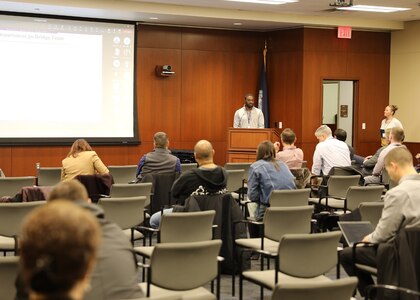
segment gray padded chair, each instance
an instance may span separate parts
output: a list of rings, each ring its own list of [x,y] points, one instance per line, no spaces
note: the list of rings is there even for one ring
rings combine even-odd
[[[299,206],[304,206],[308,205],[308,201],[310,194],[310,190],[308,187],[307,189],[285,190],[273,190],[270,196],[269,203],[270,201],[270,207],[276,207]]]
[[[227,187],[226,187],[228,191],[237,202],[242,206],[242,210],[245,211],[245,207],[247,202],[251,202],[246,198],[244,193],[245,182],[244,184],[245,169],[228,169],[226,170],[227,176]]]
[[[162,215],[159,229],[145,228],[147,230],[158,233],[158,243],[173,243],[194,242],[211,240],[213,236],[213,223],[216,211],[212,210],[207,211],[193,212],[180,212],[164,214]],[[134,250],[138,255],[148,258],[152,255],[154,248],[152,245],[147,247],[135,247]]]
[[[257,284],[273,291],[277,283],[290,284],[299,284],[307,282],[321,283],[332,280],[323,274],[336,267],[338,259],[337,252],[337,246],[341,237],[341,232],[337,231],[329,232],[313,234],[287,234],[282,237],[279,243],[278,252],[276,258],[276,269],[257,271],[245,271],[240,274],[240,295],[239,299],[243,300],[243,281],[244,279]]]
[[[131,197],[144,196],[146,197],[146,201],[145,206],[146,206],[150,204],[150,196],[152,187],[152,183],[148,182],[149,183],[125,184],[114,184],[111,186],[110,195],[111,198],[116,197],[118,198],[123,197]]]
[[[18,245],[17,240],[20,229],[21,223],[25,216],[35,208],[46,203],[46,201],[35,201],[33,202],[28,202],[6,203],[0,203],[0,250],[4,252],[8,251],[12,251],[17,252]]]
[[[15,286],[15,282],[18,272],[19,257],[15,256],[7,256],[5,257],[0,257],[0,289],[1,293],[0,298],[8,300],[15,299],[16,291]]]
[[[139,225],[144,222],[144,208],[147,197],[143,196],[136,196],[138,197],[103,198],[99,198],[98,205],[102,207],[105,213],[106,219],[115,222],[124,232],[128,236],[129,236],[132,243],[136,240],[144,238],[143,234],[135,229]]]
[[[130,182],[135,179],[136,175],[137,167],[137,165],[121,165],[119,166],[108,166],[108,169],[110,173],[113,177],[115,185],[116,184],[126,184]]]
[[[248,177],[249,169],[252,163],[250,161],[249,163],[245,162],[236,163],[230,162],[232,163],[225,163],[225,164],[224,168],[227,170],[238,170],[243,169],[244,171],[244,180],[247,181]]]
[[[364,221],[369,221],[375,228],[381,217],[383,208],[384,208],[384,203],[383,201],[379,201],[377,202],[364,202],[360,203],[359,207],[359,211],[361,216],[361,220]]]
[[[240,247],[257,251],[261,250],[271,254],[273,257],[277,255],[278,247],[280,239],[287,233],[311,233],[311,218],[313,210],[313,206],[305,205],[307,206],[275,207],[268,207],[264,216],[263,222],[259,222],[249,221],[250,223],[263,226],[263,233],[261,238],[250,238],[236,239],[233,248],[233,256],[236,250],[236,247]],[[231,281],[232,279],[232,295],[235,295],[235,275],[233,271]],[[237,268],[236,264],[234,267]]]
[[[358,186],[360,179],[360,175],[331,175],[329,178],[326,186],[327,190],[327,195],[323,196],[319,198],[310,198],[310,202],[315,204],[319,204],[325,206],[325,203],[328,207],[328,203],[330,199],[336,197],[342,199],[346,198],[348,188],[351,186]]]
[[[37,169],[37,185],[40,186],[53,186],[60,182],[61,180],[61,176],[62,168],[60,167],[41,167]]]
[[[197,163],[182,163],[181,166],[181,171],[182,173],[187,171],[189,170],[196,169],[197,167]]]
[[[221,240],[206,241],[187,243],[165,243],[157,244],[150,260],[150,270],[148,274],[147,282],[139,284],[141,289],[147,297],[154,297],[167,294],[182,294],[183,299],[220,299],[220,269],[218,257],[222,242]],[[216,294],[212,293],[202,286],[214,280],[217,279]]]
[[[33,176],[25,176],[23,177],[1,177],[0,180],[0,197],[3,196],[8,196],[12,197],[14,196],[21,191],[22,187],[29,186],[33,186],[35,183],[35,177]]]
[[[325,206],[330,208],[339,209],[346,211],[348,210],[352,211],[359,207],[359,204],[363,202],[376,202],[381,200],[382,193],[383,191],[383,187],[379,185],[375,186],[371,185],[369,186],[352,186],[348,187],[346,195],[344,198],[336,197],[330,197],[322,199],[320,203]]]
[[[342,278],[344,279],[333,280],[326,282],[314,283],[312,282],[284,284],[280,283],[275,287],[271,300],[300,300],[309,298],[312,300],[322,300],[326,299],[343,300],[350,300],[358,282],[356,277]]]

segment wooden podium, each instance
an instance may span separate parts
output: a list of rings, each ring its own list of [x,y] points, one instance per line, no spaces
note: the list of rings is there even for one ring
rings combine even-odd
[[[269,140],[273,142],[280,141],[280,131],[276,128],[253,129],[239,128],[228,128],[227,147],[227,153],[226,162],[254,162],[256,158],[256,151],[259,143],[265,140]]]

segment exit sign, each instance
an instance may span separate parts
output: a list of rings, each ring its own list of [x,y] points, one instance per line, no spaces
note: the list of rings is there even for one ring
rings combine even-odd
[[[351,39],[352,28],[349,26],[339,26],[338,29],[338,33],[337,37],[340,38],[347,39]]]

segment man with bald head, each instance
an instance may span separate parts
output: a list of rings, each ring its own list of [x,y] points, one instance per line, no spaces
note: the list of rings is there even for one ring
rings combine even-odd
[[[226,191],[227,175],[225,170],[221,167],[214,164],[213,157],[215,152],[211,143],[206,140],[199,140],[194,147],[194,153],[195,159],[199,167],[196,169],[189,170],[181,174],[181,175],[174,183],[171,190],[171,197],[176,200],[177,204],[184,205],[185,199],[193,194],[198,195],[202,195],[220,193],[225,193]],[[155,228],[159,227],[161,213],[159,212],[151,216],[150,225]],[[163,212],[165,213],[172,212],[172,209],[168,209]]]

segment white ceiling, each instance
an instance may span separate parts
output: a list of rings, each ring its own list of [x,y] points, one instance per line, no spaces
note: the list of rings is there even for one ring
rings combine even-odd
[[[335,0],[300,0],[299,2],[281,5],[268,5],[233,2],[222,0],[88,0],[11,0],[9,1],[0,1],[0,10],[31,13],[61,15],[113,19],[131,20],[151,24],[191,26],[245,30],[268,31],[282,28],[303,26],[322,27],[351,26],[355,28],[377,30],[398,30],[404,28],[404,21],[420,20],[420,7],[418,1],[408,0],[354,0],[354,4],[393,6],[411,8],[411,10],[393,13],[349,12],[333,10],[328,4]],[[232,23],[243,23],[239,26]]]

